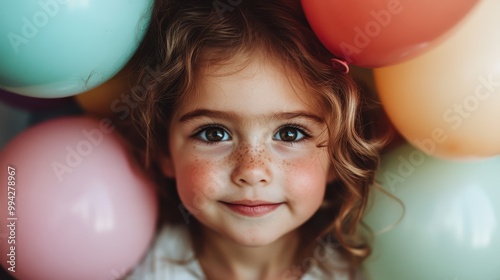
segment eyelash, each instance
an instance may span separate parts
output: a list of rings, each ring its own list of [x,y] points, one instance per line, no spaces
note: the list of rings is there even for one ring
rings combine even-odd
[[[284,128],[293,128],[299,130],[304,136],[303,138],[295,141],[281,141],[279,142],[283,142],[283,144],[291,146],[302,143],[303,142],[308,140],[313,137],[312,136],[309,130],[304,127],[303,126],[296,123],[293,123],[289,122],[291,123],[286,123],[281,126],[275,131],[273,135],[274,135]]]
[[[274,135],[284,128],[293,128],[299,130],[304,136],[303,138],[295,141],[284,141],[276,140],[284,143],[283,144],[292,146],[312,138],[312,136],[309,130],[298,124],[294,123],[285,123],[278,128],[273,134],[273,141],[274,139]],[[210,124],[204,125],[196,129],[194,133],[190,135],[191,138],[204,144],[209,145],[217,145],[222,141],[217,141],[213,142],[204,140],[199,138],[199,134],[207,129],[212,128],[218,128],[223,129],[231,138],[231,135],[228,130],[224,125],[217,123]]]
[[[218,128],[223,129],[231,138],[231,135],[228,130],[224,125],[216,123],[214,123],[210,124],[204,125],[196,129],[195,131],[190,137],[195,140],[202,143],[202,144],[211,145],[216,145],[220,143],[220,141],[213,142],[204,140],[199,138],[199,134],[204,131],[210,128]]]

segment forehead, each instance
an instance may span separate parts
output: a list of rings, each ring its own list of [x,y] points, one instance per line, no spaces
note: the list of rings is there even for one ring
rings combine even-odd
[[[254,115],[275,112],[281,112],[301,110],[314,110],[311,98],[312,90],[307,87],[297,73],[287,67],[279,60],[261,56],[254,56],[236,55],[229,60],[219,64],[206,67],[198,74],[198,85],[194,94],[189,94],[180,111],[190,110],[202,107],[209,107],[214,110],[227,110]]]

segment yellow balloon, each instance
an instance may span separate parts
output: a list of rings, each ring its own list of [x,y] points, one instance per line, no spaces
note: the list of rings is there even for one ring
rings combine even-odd
[[[500,1],[486,0],[480,2],[462,22],[458,24],[441,44],[416,58],[401,64],[389,67],[375,69],[374,74],[379,97],[389,117],[401,134],[411,143],[431,155],[440,157],[464,159],[481,158],[500,154],[500,33],[498,29],[500,25]]]

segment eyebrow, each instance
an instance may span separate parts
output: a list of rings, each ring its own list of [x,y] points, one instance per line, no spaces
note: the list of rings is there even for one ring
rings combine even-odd
[[[223,119],[234,120],[239,121],[241,117],[235,112],[231,112],[212,110],[202,108],[191,111],[183,115],[178,121],[184,123],[194,120],[198,118],[207,117],[217,119]],[[293,111],[289,112],[284,112],[276,113],[268,115],[259,116],[259,119],[264,122],[271,120],[287,120],[297,118],[306,118],[312,121],[321,124],[325,123],[323,119],[317,115],[308,112],[302,111]]]

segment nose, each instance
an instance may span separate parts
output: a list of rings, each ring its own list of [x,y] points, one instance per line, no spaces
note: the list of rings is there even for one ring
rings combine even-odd
[[[245,146],[240,146],[234,154],[234,159],[236,163],[231,175],[231,178],[234,183],[239,186],[263,186],[268,185],[271,181],[271,172],[270,168],[272,161],[271,157],[266,152],[264,148]]]

